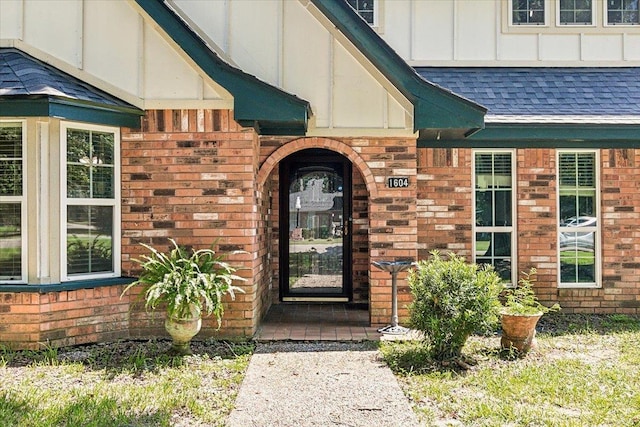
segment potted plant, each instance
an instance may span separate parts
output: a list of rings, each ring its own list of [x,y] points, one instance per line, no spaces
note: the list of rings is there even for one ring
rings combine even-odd
[[[532,268],[527,272],[522,272],[522,276],[515,287],[509,287],[504,290],[504,305],[501,314],[502,337],[501,338],[501,348],[505,350],[515,350],[521,355],[526,354],[535,344],[536,325],[541,316],[546,313],[552,311],[556,311],[561,308],[557,303],[550,307],[545,306],[539,302],[532,287],[535,281],[536,269]]]
[[[233,285],[234,281],[244,281],[245,279],[234,274],[236,270],[211,249],[189,250],[178,246],[174,239],[169,239],[174,247],[166,254],[146,244],[141,245],[151,251],[151,255],[144,255],[139,259],[133,259],[143,268],[139,278],[124,289],[123,295],[133,287],[139,285],[143,286],[143,294],[146,310],[155,310],[160,306],[166,307],[167,315],[164,327],[174,340],[170,352],[177,354],[190,354],[190,340],[200,331],[202,316],[214,315],[220,329],[224,308],[222,300],[226,294],[235,299],[235,292],[244,292],[241,288]]]

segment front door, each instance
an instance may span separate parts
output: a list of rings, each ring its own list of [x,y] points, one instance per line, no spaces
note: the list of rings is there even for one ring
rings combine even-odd
[[[280,167],[280,296],[282,301],[348,301],[352,300],[351,276],[351,164],[345,157],[327,150],[309,149],[295,154],[284,160]]]

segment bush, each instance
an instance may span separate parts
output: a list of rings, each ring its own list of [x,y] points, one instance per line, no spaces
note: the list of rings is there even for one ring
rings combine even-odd
[[[409,306],[411,326],[423,332],[430,348],[430,355],[437,360],[442,360],[458,358],[467,339],[472,333],[494,331],[498,324],[500,309],[499,295],[503,288],[500,277],[491,267],[481,267],[476,264],[466,263],[464,258],[451,253],[445,261],[437,251],[433,251],[429,260],[418,261],[416,269],[410,271],[408,281],[414,300]]]

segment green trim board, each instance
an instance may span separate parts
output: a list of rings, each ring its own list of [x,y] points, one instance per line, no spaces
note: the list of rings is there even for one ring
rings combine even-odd
[[[144,112],[135,108],[128,108],[89,102],[54,96],[39,96],[15,97],[0,97],[0,116],[7,117],[54,117],[69,120],[114,126],[123,126],[134,128],[140,128],[140,119]]]
[[[234,119],[243,126],[256,128],[258,133],[266,135],[276,135],[286,133],[290,135],[305,135],[311,110],[309,102],[283,91],[260,80],[225,62],[205,44],[203,40],[172,10],[161,0],[134,0],[138,5],[206,74],[232,94],[234,98]]]
[[[114,278],[89,280],[73,281],[61,283],[47,284],[26,284],[20,285],[4,284],[0,284],[0,293],[16,292],[17,293],[25,292],[40,293],[44,293],[94,288],[121,285],[127,285],[134,282],[137,279],[129,277],[120,277]]]
[[[310,0],[347,38],[356,48],[360,50],[397,89],[414,105],[414,131],[426,129],[457,129],[462,130],[466,133],[473,130],[484,128],[484,119],[487,109],[480,105],[425,80],[411,67],[350,7],[346,1],[326,0]]]
[[[545,148],[640,148],[640,124],[513,124],[487,124],[486,128],[474,134],[467,139],[448,139],[418,138],[418,144],[419,148]]]

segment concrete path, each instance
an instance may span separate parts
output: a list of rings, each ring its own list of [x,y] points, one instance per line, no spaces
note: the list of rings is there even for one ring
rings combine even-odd
[[[378,353],[371,343],[348,343],[328,342],[318,343],[273,342],[258,345],[252,358],[233,411],[227,421],[227,427],[322,426],[412,427],[419,426],[417,419],[391,371],[378,358]]]

